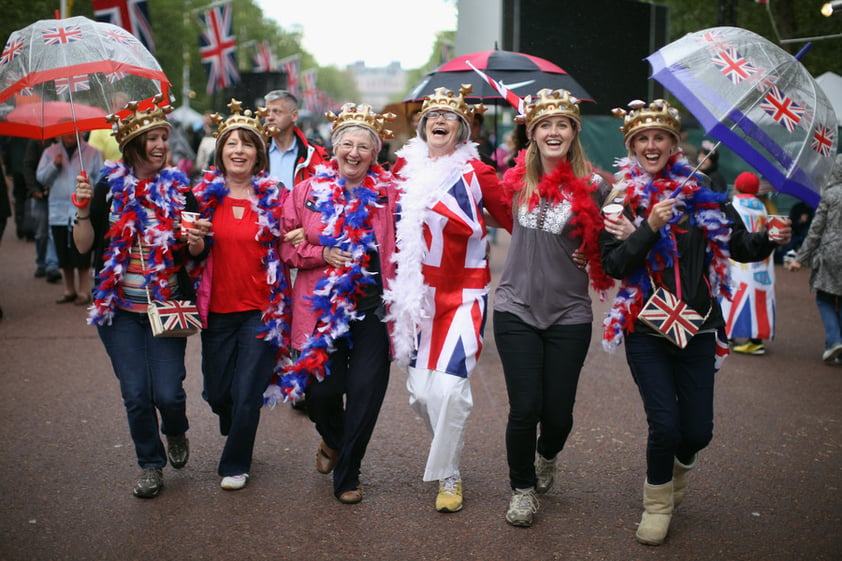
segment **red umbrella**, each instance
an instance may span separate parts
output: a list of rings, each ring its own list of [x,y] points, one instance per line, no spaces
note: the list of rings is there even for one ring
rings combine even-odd
[[[6,121],[4,129],[8,135],[37,139],[54,137],[74,132],[77,128],[81,130],[91,130],[101,128],[110,128],[110,124],[105,119],[106,113],[104,109],[76,103],[71,106],[70,102],[58,101],[51,101],[42,103],[26,103],[18,106],[6,115]],[[75,114],[75,119],[71,118]]]
[[[437,87],[444,87],[452,91],[458,91],[461,84],[471,84],[474,92],[468,96],[468,100],[480,100],[486,103],[504,103],[504,99],[473,70],[469,63],[521,97],[535,93],[544,88],[566,90],[579,99],[587,101],[594,101],[590,94],[571,76],[559,66],[543,58],[523,53],[500,50],[489,50],[462,55],[447,62],[425,76],[419,84],[415,86],[404,101],[421,101],[427,95],[432,95]]]

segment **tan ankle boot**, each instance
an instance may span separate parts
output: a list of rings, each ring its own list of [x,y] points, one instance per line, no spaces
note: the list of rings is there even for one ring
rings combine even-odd
[[[685,494],[687,481],[687,473],[696,466],[698,455],[697,453],[688,465],[684,465],[678,459],[674,459],[673,485],[673,505],[675,509],[680,505],[683,500]]]
[[[650,485],[647,481],[644,486],[644,511],[636,535],[637,540],[641,543],[649,545],[659,545],[663,543],[668,531],[674,507],[673,502],[673,481],[662,485]]]

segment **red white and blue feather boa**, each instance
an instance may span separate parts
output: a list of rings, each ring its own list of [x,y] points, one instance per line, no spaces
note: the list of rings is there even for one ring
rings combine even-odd
[[[311,186],[311,192],[324,227],[320,236],[321,244],[329,248],[337,247],[353,255],[344,266],[337,268],[329,267],[328,273],[317,282],[313,296],[307,298],[311,304],[311,309],[319,313],[313,335],[308,337],[296,362],[283,370],[280,382],[283,398],[294,402],[301,398],[312,379],[321,381],[330,374],[329,357],[336,349],[336,343],[343,339],[350,341],[350,323],[360,317],[356,310],[357,298],[364,293],[365,285],[377,283],[369,269],[370,253],[378,249],[372,222],[373,211],[382,206],[378,201],[383,193],[381,186],[391,181],[391,176],[378,165],[373,165],[360,185],[347,190],[345,179],[339,176],[337,163],[332,161],[318,169]]]
[[[264,325],[258,336],[264,338],[276,351],[276,374],[288,363],[289,351],[291,308],[291,296],[278,251],[278,241],[281,236],[281,209],[287,192],[279,190],[277,182],[262,172],[252,177],[251,183],[254,195],[250,196],[252,208],[258,217],[258,232],[255,238],[263,250],[262,263],[266,272],[265,282],[269,287],[269,303],[261,315]],[[194,187],[194,193],[199,203],[202,217],[212,221],[217,210],[229,192],[224,175],[213,167],[203,175],[201,181]],[[197,284],[204,268],[204,261],[193,268],[191,273]],[[212,250],[214,239],[206,236],[205,241]]]
[[[613,279],[604,272],[601,261],[599,238],[604,226],[600,211],[591,195],[598,186],[576,176],[573,172],[569,162],[565,161],[542,177],[526,204],[530,212],[543,200],[554,206],[559,204],[564,199],[569,199],[571,206],[571,223],[573,227],[572,238],[582,240],[580,250],[589,262],[588,272],[592,286],[603,300],[606,291],[614,285]],[[502,181],[507,203],[512,206],[519,192],[524,188],[526,171],[526,150],[522,150],[516,158],[516,165],[506,172]]]
[[[168,280],[181,266],[174,261],[174,250],[183,247],[183,242],[179,241],[175,232],[175,222],[185,205],[185,194],[190,188],[189,179],[178,169],[166,166],[150,181],[145,181],[139,196],[137,185],[141,182],[123,162],[110,162],[105,166],[103,175],[110,188],[106,199],[110,201],[110,211],[117,218],[106,234],[109,244],[103,255],[103,267],[98,276],[101,280],[93,292],[94,302],[88,314],[87,324],[110,325],[116,306],[128,306],[121,283],[124,274],[129,264],[131,249],[139,232],[149,253],[145,265],[144,278],[154,300],[167,300],[172,295]],[[154,211],[154,219],[150,220],[146,209]]]
[[[648,218],[652,205],[668,198],[686,180],[676,198],[678,210],[671,221],[661,229],[661,236],[647,256],[645,265],[625,278],[603,323],[603,348],[611,353],[621,344],[625,332],[632,332],[635,320],[652,290],[650,276],[656,285],[661,285],[664,270],[673,266],[674,257],[678,256],[674,234],[694,225],[702,230],[706,240],[705,265],[713,298],[720,294],[730,296],[728,267],[730,253],[728,246],[731,233],[731,224],[720,206],[727,197],[700,186],[699,179],[681,151],[670,157],[665,168],[654,177],[645,172],[635,157],[618,159],[617,187],[625,189],[624,206],[640,213],[636,225]],[[677,223],[685,216],[689,217],[687,222]]]

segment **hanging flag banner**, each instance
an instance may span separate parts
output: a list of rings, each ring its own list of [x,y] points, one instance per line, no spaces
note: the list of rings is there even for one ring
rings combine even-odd
[[[232,22],[233,18],[231,2],[212,8],[200,16],[203,30],[199,38],[201,59],[208,75],[207,93],[212,94],[230,86],[240,81],[235,55],[236,51],[236,40],[232,32]]]
[[[300,55],[292,55],[294,56],[287,57],[278,62],[279,69],[287,75],[287,90],[297,98],[300,98],[299,77]]]
[[[254,56],[254,72],[272,72],[276,67],[275,56],[272,54],[271,47],[268,41],[263,41],[258,43],[256,52]]]
[[[317,112],[318,106],[318,91],[316,86],[317,78],[317,69],[312,69],[301,72],[302,94],[305,108],[313,113]]]
[[[92,4],[95,20],[112,24],[127,30],[139,40],[151,53],[155,53],[155,45],[150,20],[147,0],[93,0]]]

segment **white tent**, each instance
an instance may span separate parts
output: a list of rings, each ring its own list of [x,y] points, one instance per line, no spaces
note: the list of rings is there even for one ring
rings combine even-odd
[[[816,80],[829,99],[837,117],[837,122],[838,126],[842,126],[842,76],[832,72],[825,72],[816,79]]]
[[[169,119],[179,124],[186,129],[195,129],[202,126],[203,122],[203,118],[202,114],[187,106],[182,105],[174,110],[169,116]]]

